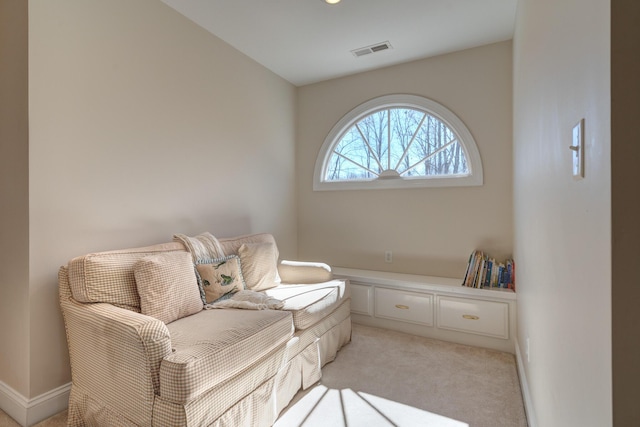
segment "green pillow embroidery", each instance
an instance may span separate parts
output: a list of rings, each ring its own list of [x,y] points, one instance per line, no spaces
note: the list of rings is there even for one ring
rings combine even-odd
[[[239,256],[233,255],[224,258],[211,260],[207,259],[198,261],[195,266],[198,278],[198,282],[200,289],[200,293],[204,304],[208,304],[229,298],[235,293],[246,288],[242,275]]]

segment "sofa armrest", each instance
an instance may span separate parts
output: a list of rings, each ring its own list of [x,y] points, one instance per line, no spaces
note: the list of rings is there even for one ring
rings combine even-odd
[[[282,260],[278,266],[278,273],[283,284],[309,284],[325,282],[333,279],[333,274],[330,266],[324,263],[316,262],[304,262],[298,261]]]
[[[70,298],[61,299],[61,306],[65,323],[72,373],[73,386],[77,387],[117,413],[134,414],[137,422],[150,424],[154,395],[159,394],[159,372],[161,360],[172,352],[170,333],[165,324],[159,320],[142,314],[105,303],[80,303]]]

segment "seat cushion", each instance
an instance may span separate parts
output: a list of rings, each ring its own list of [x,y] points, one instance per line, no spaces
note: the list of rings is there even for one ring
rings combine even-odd
[[[160,394],[163,399],[177,403],[185,403],[239,373],[284,345],[293,335],[294,330],[290,312],[275,310],[252,310],[222,309],[220,310],[204,310],[194,315],[177,320],[167,325],[171,336],[173,352],[160,363]]]
[[[350,297],[350,289],[347,282],[343,280],[333,280],[322,283],[296,285],[294,284],[282,284],[274,288],[263,291],[268,295],[280,300],[284,302],[284,310],[291,312],[296,330],[303,330],[313,325],[335,310],[344,300]]]

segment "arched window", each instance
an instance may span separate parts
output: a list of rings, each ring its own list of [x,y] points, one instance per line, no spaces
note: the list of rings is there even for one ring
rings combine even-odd
[[[444,106],[426,98],[412,95],[389,95],[373,99],[357,107],[342,118],[328,134],[317,158],[314,173],[314,190],[370,189],[457,186],[476,186],[484,184],[480,155],[472,135],[459,118]]]

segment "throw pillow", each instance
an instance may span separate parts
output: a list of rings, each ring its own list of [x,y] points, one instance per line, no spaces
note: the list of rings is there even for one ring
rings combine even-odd
[[[199,260],[196,264],[196,269],[198,276],[198,283],[202,299],[205,304],[209,304],[229,297],[235,293],[245,289],[245,286],[242,274],[240,260],[236,254],[228,257],[215,260]]]
[[[248,289],[258,291],[269,289],[277,286],[277,259],[278,255],[276,246],[272,243],[251,243],[249,244],[243,244],[238,251],[240,258],[243,276]]]
[[[141,313],[157,318],[167,324],[178,319],[201,311],[203,306],[199,293],[197,281],[190,254],[186,252],[169,252],[142,257],[133,267],[137,290],[140,297]]]

